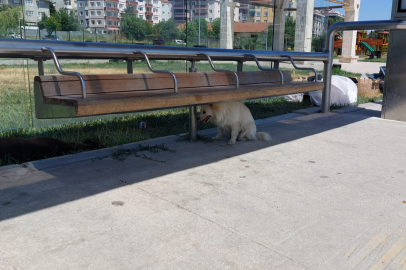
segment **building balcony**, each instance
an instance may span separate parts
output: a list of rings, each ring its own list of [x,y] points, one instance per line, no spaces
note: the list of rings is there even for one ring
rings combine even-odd
[[[153,7],[153,4],[149,4],[147,3],[146,2],[145,7]]]
[[[153,24],[153,21],[151,20],[146,20],[151,24]]]
[[[107,27],[108,30],[119,30],[119,26],[115,26],[109,25]]]
[[[145,12],[145,15],[148,16],[152,16],[154,14],[151,12]]]
[[[135,5],[133,6],[138,5],[138,2],[126,1],[126,4],[129,5]]]
[[[106,7],[103,9],[106,11],[112,11],[119,12],[119,9],[118,8]]]
[[[115,21],[119,21],[120,19],[117,17],[105,16],[104,18],[107,20]]]
[[[207,9],[208,9],[208,5],[194,5],[194,8]]]
[[[119,0],[108,0],[105,2],[112,2],[119,3]]]

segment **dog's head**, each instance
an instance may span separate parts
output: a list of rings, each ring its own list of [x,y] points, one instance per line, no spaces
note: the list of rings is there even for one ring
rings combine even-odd
[[[198,117],[197,118],[198,121],[202,121],[204,123],[210,122],[210,120],[213,116],[213,105],[211,104],[209,105],[205,105],[201,106],[200,113]]]

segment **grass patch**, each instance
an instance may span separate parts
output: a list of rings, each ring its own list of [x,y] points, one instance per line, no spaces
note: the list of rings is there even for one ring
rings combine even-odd
[[[385,63],[387,62],[387,58],[375,58],[371,59],[367,58],[363,58],[365,59],[361,59],[357,61],[364,62],[374,62]]]

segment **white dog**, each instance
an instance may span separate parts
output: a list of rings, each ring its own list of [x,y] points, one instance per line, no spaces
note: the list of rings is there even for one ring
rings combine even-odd
[[[236,140],[247,140],[245,139],[253,140],[270,141],[271,137],[268,133],[262,132],[257,133],[255,122],[249,109],[241,102],[229,102],[225,103],[222,103],[206,105],[201,106],[200,114],[197,119],[202,121],[204,123],[211,122],[217,125],[218,129],[218,133],[217,136],[212,138],[214,140],[219,140],[224,132],[230,139],[228,143],[230,145],[235,144]]]

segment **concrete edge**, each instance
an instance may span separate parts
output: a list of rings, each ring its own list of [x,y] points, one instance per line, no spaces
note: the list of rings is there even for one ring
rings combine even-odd
[[[173,135],[137,142],[117,146],[109,148],[100,149],[57,157],[24,163],[18,165],[14,164],[0,167],[0,171],[12,169],[20,167],[30,168],[34,170],[41,170],[45,169],[88,160],[102,158],[110,156],[115,149],[129,149],[137,147],[140,145],[152,145],[163,144],[177,140],[187,134],[179,134],[177,135]],[[283,120],[292,119],[292,118],[310,114],[311,113],[290,113],[257,120],[255,122],[257,126],[268,124]],[[365,102],[364,106],[355,106],[347,107],[332,111],[336,113],[343,113],[352,112],[364,109],[373,105]],[[198,131],[198,135],[206,136],[217,133],[217,128],[212,128]],[[319,107],[312,107],[310,111],[320,110]],[[352,108],[353,110],[347,109]]]

